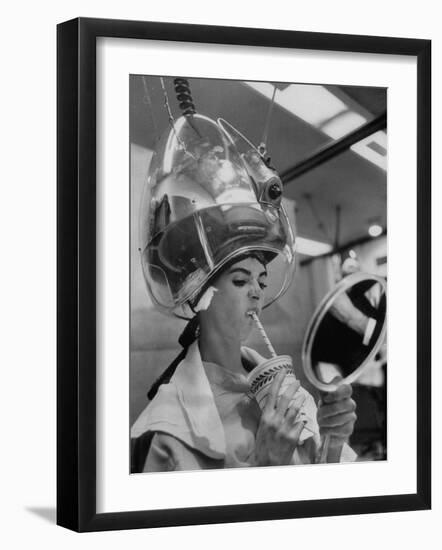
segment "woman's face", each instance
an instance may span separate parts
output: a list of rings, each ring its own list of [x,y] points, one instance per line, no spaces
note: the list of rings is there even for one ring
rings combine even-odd
[[[214,295],[207,313],[216,316],[218,324],[226,330],[239,335],[241,341],[247,338],[254,326],[253,318],[248,313],[254,311],[259,315],[263,306],[267,276],[267,271],[264,265],[254,257],[249,257],[235,263],[225,270],[212,285],[218,290]]]

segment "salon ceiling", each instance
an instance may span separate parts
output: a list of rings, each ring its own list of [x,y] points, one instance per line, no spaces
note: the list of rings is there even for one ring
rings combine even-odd
[[[286,184],[285,195],[297,201],[297,230],[301,236],[333,244],[337,223],[336,208],[341,210],[339,237],[339,246],[367,236],[368,225],[376,223],[386,227],[386,171],[349,149],[330,160]],[[257,145],[261,142],[270,100],[242,82],[198,79],[189,79],[194,102],[198,112],[213,118],[225,118]],[[267,146],[274,167],[281,173],[313,154],[319,149],[331,143],[332,139],[308,123],[275,103],[270,123]],[[132,142],[153,150],[157,138],[169,125],[159,78],[147,78],[149,97],[146,97],[141,77],[132,77],[131,82],[131,103],[130,118]],[[328,90],[369,120],[383,113],[386,108],[386,90],[377,88],[341,87],[327,86]],[[173,115],[180,116],[170,79],[164,79]],[[149,101],[152,106],[153,117],[149,108]]]

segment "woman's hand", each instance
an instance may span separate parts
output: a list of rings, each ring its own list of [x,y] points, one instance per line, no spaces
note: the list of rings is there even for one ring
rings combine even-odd
[[[349,437],[353,432],[355,422],[357,418],[355,411],[357,406],[351,397],[352,393],[352,387],[348,384],[341,384],[335,392],[323,393],[320,401],[318,405],[317,419],[320,431],[322,437],[330,436],[328,462],[339,460],[343,444],[348,441]],[[333,379],[333,383],[337,383],[341,377]]]
[[[290,404],[300,384],[295,383],[290,385],[282,395],[278,397],[282,383],[286,375],[286,371],[281,371],[274,379],[261,417],[256,436],[255,450],[252,465],[257,466],[282,465],[290,464],[305,422],[299,419],[298,415],[302,402],[297,403],[297,407]]]

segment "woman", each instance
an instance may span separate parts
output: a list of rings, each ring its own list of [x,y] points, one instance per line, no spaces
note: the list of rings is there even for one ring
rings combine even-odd
[[[350,386],[341,386],[338,391],[323,396],[317,411],[312,397],[296,383],[279,395],[284,376],[280,374],[274,380],[262,413],[251,393],[246,372],[265,359],[242,345],[254,326],[250,312],[258,313],[281,295],[291,282],[294,268],[294,239],[289,221],[281,203],[282,184],[277,174],[250,144],[246,143],[246,153],[240,153],[239,139],[232,128],[198,115],[192,115],[191,120],[181,117],[166,137],[151,164],[142,223],[141,260],[147,287],[155,305],[164,312],[193,317],[184,333],[191,338],[184,345],[184,351],[160,379],[150,397],[159,390],[132,427],[132,438],[136,443],[132,456],[138,458],[138,466],[131,471],[156,471],[276,465],[315,462],[321,435],[332,435],[327,461],[352,458],[341,453],[356,421]]]
[[[243,359],[256,361],[259,355],[241,345],[255,326],[249,312],[254,311],[259,315],[263,305],[267,276],[267,269],[259,253],[237,259],[225,268],[212,284],[215,291],[209,307],[199,312],[199,338],[192,343],[169,383],[161,386],[159,393],[139,418],[132,431],[133,438],[149,432],[154,435],[143,467],[144,471],[160,471],[278,465],[315,462],[318,449],[318,432],[306,423],[314,424],[315,407],[312,397],[296,383],[289,386],[282,396],[278,397],[285,373],[281,372],[274,380],[264,410],[261,412],[250,391]],[[342,385],[337,392],[324,395],[317,411],[317,419],[321,436],[332,435],[327,462],[341,460],[344,444],[352,433],[355,420],[354,403],[351,399],[351,386]],[[304,442],[300,442],[302,431],[306,432]],[[347,453],[343,459],[351,459],[351,453]]]

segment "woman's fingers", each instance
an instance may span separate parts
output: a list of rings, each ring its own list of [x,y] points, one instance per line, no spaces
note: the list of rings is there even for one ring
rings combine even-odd
[[[281,391],[282,386],[287,373],[283,370],[277,374],[273,380],[258,428],[256,438],[255,461],[257,465],[267,465],[290,464],[301,434],[306,422],[299,413],[305,399],[305,395],[300,396],[295,401],[294,397],[300,386],[299,381],[294,381]]]
[[[354,425],[354,421],[350,421],[345,424],[340,426],[328,427],[321,427],[321,432],[322,436],[329,436],[343,440],[342,439],[346,440],[353,433]]]
[[[294,425],[290,432],[290,438],[297,443],[298,442],[303,429],[305,425],[305,421],[299,420]]]
[[[279,397],[276,408],[278,413],[283,417],[286,413],[290,403],[299,387],[299,383],[293,382],[295,383],[290,384],[283,394]]]
[[[296,405],[294,404],[289,405],[285,417],[286,422],[290,427],[294,424],[305,401],[306,397],[307,396],[303,395],[298,399],[297,400]]]
[[[345,399],[349,398],[352,394],[352,389],[351,385],[347,384],[343,384],[338,387],[336,391],[322,394],[321,399],[323,403],[331,403]]]
[[[354,412],[356,409],[356,403],[351,399],[350,398],[329,404],[321,405],[318,410],[318,420],[323,419],[350,412]]]
[[[241,352],[242,356],[243,356],[256,366],[266,361],[266,359],[253,349],[245,347],[241,347]]]
[[[321,431],[323,427],[324,428],[337,428],[346,424],[350,422],[355,423],[357,416],[355,412],[346,412],[341,414],[331,416],[320,419]]]
[[[266,412],[271,411],[275,408],[277,400],[280,390],[281,386],[286,375],[286,370],[281,369],[275,377],[273,381],[267,398],[265,407],[264,409]]]

